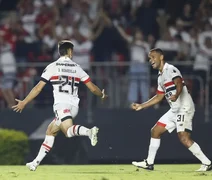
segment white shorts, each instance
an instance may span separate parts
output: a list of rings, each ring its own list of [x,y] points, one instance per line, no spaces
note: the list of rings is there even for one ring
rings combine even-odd
[[[58,109],[54,111],[55,113],[55,124],[59,126],[60,125],[62,121],[64,121],[68,119],[73,119],[77,116],[79,108],[75,106],[68,106],[60,109]]]
[[[194,110],[193,112],[181,111],[177,113],[174,113],[170,110],[164,114],[159,120],[156,124],[165,127],[168,131],[170,134],[176,127],[177,132],[182,132],[186,131],[191,132],[192,130],[192,121],[194,114]]]

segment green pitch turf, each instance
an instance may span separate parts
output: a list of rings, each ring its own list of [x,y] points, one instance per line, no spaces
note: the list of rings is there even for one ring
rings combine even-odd
[[[59,166],[47,166],[42,165],[34,172],[30,171],[24,166],[0,166],[0,180],[204,180],[212,180],[212,172],[193,172],[197,169],[201,166],[199,165],[155,165],[155,171],[148,171],[141,169],[139,169],[131,165],[73,165],[67,166],[63,165]]]

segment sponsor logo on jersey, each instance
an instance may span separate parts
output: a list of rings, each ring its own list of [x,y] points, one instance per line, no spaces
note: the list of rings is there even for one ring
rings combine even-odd
[[[56,63],[56,66],[68,66],[73,67],[78,65],[75,64],[63,63]]]

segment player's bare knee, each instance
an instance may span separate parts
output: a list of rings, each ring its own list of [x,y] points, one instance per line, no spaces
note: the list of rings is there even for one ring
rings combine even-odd
[[[57,131],[54,131],[51,125],[49,125],[46,131],[46,135],[52,136],[56,136],[57,135]]]
[[[157,129],[153,127],[151,130],[151,137],[154,138],[160,138],[161,134]]]
[[[52,136],[56,136],[57,134],[57,132],[54,132],[49,129],[47,129],[46,134],[47,135]]]
[[[180,142],[186,146],[189,146],[190,142],[191,142],[190,137],[184,134],[178,133],[178,135]]]

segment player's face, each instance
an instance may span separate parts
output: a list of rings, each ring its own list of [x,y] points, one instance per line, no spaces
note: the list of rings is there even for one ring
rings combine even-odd
[[[154,69],[159,69],[160,68],[162,57],[163,59],[162,55],[154,51],[153,51],[149,53],[149,61],[153,68]]]

